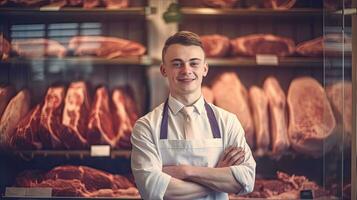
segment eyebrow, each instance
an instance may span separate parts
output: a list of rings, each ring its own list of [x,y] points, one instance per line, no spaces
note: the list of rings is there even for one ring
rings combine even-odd
[[[183,62],[183,60],[178,58],[175,58],[173,59],[169,62],[174,62],[178,61],[179,62]],[[192,58],[188,61],[194,61],[198,60],[201,61],[201,59],[197,58]]]

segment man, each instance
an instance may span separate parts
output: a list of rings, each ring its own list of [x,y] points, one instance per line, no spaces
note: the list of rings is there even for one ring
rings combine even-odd
[[[228,193],[247,193],[252,191],[254,186],[256,164],[244,137],[244,132],[240,123],[235,115],[205,102],[201,90],[202,79],[208,74],[208,66],[205,60],[205,56],[199,36],[191,32],[181,31],[167,39],[162,52],[162,58],[163,62],[160,69],[163,76],[167,78],[169,83],[170,94],[166,102],[162,104],[136,122],[131,139],[133,147],[131,158],[131,164],[134,177],[142,198],[151,200],[156,199],[228,199]]]

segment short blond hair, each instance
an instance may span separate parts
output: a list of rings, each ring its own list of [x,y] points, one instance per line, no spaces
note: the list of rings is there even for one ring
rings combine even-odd
[[[192,32],[188,31],[180,31],[169,37],[166,41],[162,51],[162,60],[164,63],[164,57],[169,46],[175,44],[179,44],[183,45],[188,46],[192,45],[201,47],[202,50],[204,50],[203,47],[200,37],[196,34]]]

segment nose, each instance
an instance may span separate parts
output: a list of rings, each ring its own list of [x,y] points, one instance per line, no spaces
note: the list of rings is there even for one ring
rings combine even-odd
[[[188,74],[192,73],[192,70],[189,62],[185,62],[183,67],[181,69],[182,72]]]

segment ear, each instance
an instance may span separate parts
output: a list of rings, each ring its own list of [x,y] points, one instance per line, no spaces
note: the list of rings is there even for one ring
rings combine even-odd
[[[165,77],[167,77],[166,70],[163,64],[160,65],[160,70],[161,74]]]
[[[206,77],[208,73],[209,67],[207,63],[208,62],[205,62],[204,67],[203,77]]]

